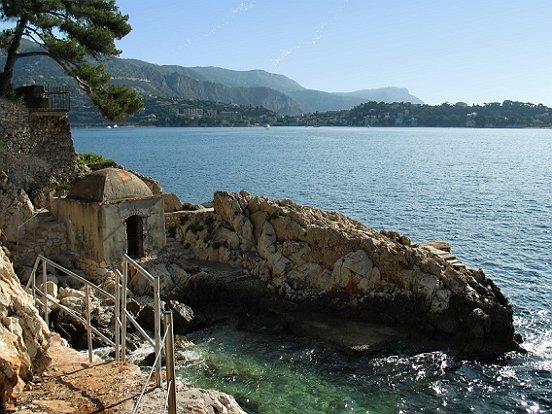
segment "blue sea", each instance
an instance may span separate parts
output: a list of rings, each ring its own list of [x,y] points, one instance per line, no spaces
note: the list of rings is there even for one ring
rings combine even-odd
[[[183,201],[199,203],[211,200],[214,190],[245,191],[274,198],[291,198],[301,204],[342,212],[376,229],[393,229],[416,241],[439,240],[451,241],[454,253],[469,266],[483,269],[500,287],[513,305],[516,329],[524,336],[527,355],[513,354],[502,364],[483,364],[472,361],[457,361],[451,365],[446,353],[438,352],[407,357],[402,355],[354,358],[319,344],[292,337],[236,331],[218,326],[190,336],[197,345],[179,375],[196,386],[215,388],[233,394],[249,413],[552,413],[552,129],[330,128],[275,127],[271,128],[147,128],[73,129],[73,138],[78,152],[96,152],[160,181],[165,191],[177,193]]]

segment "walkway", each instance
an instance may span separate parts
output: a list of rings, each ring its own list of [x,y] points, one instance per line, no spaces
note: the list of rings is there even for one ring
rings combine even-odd
[[[49,348],[48,355],[51,359],[49,366],[42,375],[36,376],[30,389],[24,392],[23,396],[17,402],[18,414],[41,413],[59,413],[64,414],[83,413],[129,413],[132,409],[132,400],[139,394],[144,376],[136,365],[113,362],[106,362],[96,359],[90,364],[88,360],[88,355],[73,350],[62,345],[58,341]]]
[[[134,401],[138,396],[143,385],[144,375],[136,365],[126,363],[106,362],[96,358],[90,365],[87,355],[73,350],[62,345],[58,341],[51,346],[48,352],[51,362],[43,374],[35,377],[32,387],[17,400],[16,414],[96,414],[131,413]],[[177,383],[177,414],[245,414],[231,396],[215,391],[198,389],[179,383]],[[161,413],[163,405],[163,391],[157,387],[146,394],[137,414],[148,414]]]

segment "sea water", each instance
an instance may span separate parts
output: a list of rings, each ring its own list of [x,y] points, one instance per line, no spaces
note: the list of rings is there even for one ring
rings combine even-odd
[[[74,129],[73,136],[77,152],[96,152],[159,180],[166,192],[175,192],[183,201],[202,202],[211,200],[215,190],[237,191],[241,189],[275,198],[292,198],[298,203],[338,211],[378,229],[394,229],[415,241],[444,240],[453,243],[453,252],[469,266],[480,268],[501,287],[513,306],[517,331],[523,335],[528,355],[511,354],[505,363],[497,365],[466,361],[450,362],[448,355],[439,352],[407,357],[399,355],[373,358],[349,356],[321,344],[287,336],[241,332],[222,327],[213,328],[194,334],[194,357],[178,371],[182,378],[198,386],[215,388],[233,394],[247,411],[253,413],[434,413],[543,413],[552,411],[552,130],[524,129],[334,128],[272,128],[152,128]]]

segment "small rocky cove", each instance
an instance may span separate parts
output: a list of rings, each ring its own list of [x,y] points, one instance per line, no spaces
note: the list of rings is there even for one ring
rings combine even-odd
[[[499,288],[478,269],[468,269],[450,251],[450,244],[442,242],[415,243],[394,232],[376,231],[340,214],[298,205],[290,200],[273,200],[245,193],[216,192],[211,207],[193,206],[193,210],[169,212],[165,214],[168,243],[158,252],[141,259],[140,263],[153,274],[161,278],[162,297],[175,316],[176,334],[184,335],[214,325],[225,324],[239,330],[281,332],[328,343],[350,354],[408,354],[446,348],[463,357],[494,358],[512,350],[521,350],[513,328],[511,307]],[[84,307],[84,294],[75,286],[71,287],[60,275],[51,274],[47,290],[63,304],[80,312]],[[51,314],[52,326],[77,348],[85,347],[86,329],[55,308]],[[131,308],[141,323],[152,328],[152,314],[147,286],[131,276],[130,285],[132,291]],[[113,321],[113,313],[98,300],[93,303],[95,324],[108,335]],[[107,290],[112,283],[113,273],[109,272],[98,282]],[[136,337],[131,349],[141,347]],[[181,350],[191,345],[181,342]],[[52,226],[61,225],[53,219]]]
[[[393,231],[378,231],[338,213],[300,205],[288,199],[274,200],[245,193],[216,192],[208,207],[182,204],[175,195],[164,194],[155,180],[115,168],[109,174],[125,181],[141,181],[140,198],[132,193],[124,200],[88,200],[117,213],[109,214],[123,230],[129,215],[140,215],[153,205],[161,210],[154,220],[144,221],[145,243],[139,263],[152,274],[160,278],[163,301],[175,314],[175,334],[186,335],[217,325],[241,331],[284,333],[330,345],[351,356],[409,354],[445,349],[458,357],[492,360],[520,348],[521,337],[514,332],[512,307],[496,285],[481,270],[468,268],[454,255],[450,243],[434,241],[418,243]],[[18,151],[24,151],[29,170],[40,166],[40,179],[32,180],[33,172],[18,174],[16,157],[7,158],[0,181],[0,318],[0,397],[3,409],[17,410],[17,400],[30,402],[23,391],[53,362],[50,351],[63,341],[52,334],[56,331],[77,350],[85,347],[86,333],[84,326],[53,305],[48,327],[21,284],[26,282],[36,255],[41,253],[110,290],[114,284],[106,253],[99,264],[72,249],[79,233],[56,215],[58,202],[66,197],[53,197],[61,181],[71,182],[89,172],[77,166],[66,117],[45,126],[52,129],[46,144],[54,149],[60,136],[56,131],[63,131],[65,152],[48,151],[56,159],[33,162],[33,149],[24,147],[32,134],[40,136],[44,123],[26,124],[29,113],[18,107],[16,118],[7,116],[15,110],[12,104],[2,101],[2,138],[8,143],[21,142]],[[200,390],[181,384],[179,401],[185,412],[218,413],[243,413],[234,399],[226,394]],[[51,270],[45,289],[56,301],[80,313],[85,305],[82,287],[69,282],[60,274]],[[152,323],[151,299],[146,284],[130,275],[130,310],[147,329]],[[93,300],[93,319],[100,332],[111,335],[114,313],[100,300]],[[125,244],[124,237],[98,245],[108,250]],[[73,212],[91,211],[91,203],[75,208],[82,200],[72,200]],[[62,178],[52,173],[60,164],[68,165]],[[30,412],[55,412],[31,404]],[[138,349],[142,343],[135,336],[128,347]],[[91,228],[101,228],[85,217],[80,217]],[[180,338],[181,349],[194,345]],[[90,265],[97,270],[89,275]]]

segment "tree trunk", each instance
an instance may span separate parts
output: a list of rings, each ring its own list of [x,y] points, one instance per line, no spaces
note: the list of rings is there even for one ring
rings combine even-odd
[[[22,37],[27,23],[27,19],[21,18],[18,23],[17,27],[15,31],[14,37],[9,48],[8,49],[6,61],[3,72],[0,76],[0,97],[5,96],[9,90],[13,76],[13,70],[18,57],[17,53],[20,46]]]

